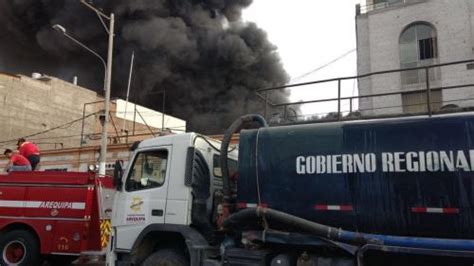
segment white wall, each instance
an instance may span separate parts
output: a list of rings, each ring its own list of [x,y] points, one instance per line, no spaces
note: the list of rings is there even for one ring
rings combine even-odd
[[[443,63],[474,58],[474,1],[470,0],[412,0],[407,3],[358,15],[356,18],[358,54],[358,75],[366,73],[400,68],[399,36],[404,29],[413,22],[423,21],[431,24],[437,29],[439,63]],[[375,93],[381,93],[390,91],[401,90],[400,74],[388,74],[374,77],[368,80],[359,83],[359,90],[361,95]],[[441,85],[446,86],[474,83],[474,70],[466,70],[466,64],[451,67],[443,68],[441,74]],[[444,104],[453,103],[463,106],[474,106],[474,101],[463,101],[447,102],[449,101],[474,97],[474,88],[460,89],[442,91]],[[394,105],[401,105],[401,96],[393,96],[380,99],[376,98],[372,101],[361,101],[360,109],[368,109]],[[400,112],[402,108],[394,108],[375,112],[378,114],[389,112]]]
[[[158,128],[162,128],[162,123],[163,113],[138,105],[136,105],[136,108],[146,122],[150,127]],[[118,99],[116,102],[116,117],[124,119],[130,121],[134,120],[134,116],[135,104],[130,102],[129,101],[127,105],[125,100]],[[171,116],[165,114],[164,119],[164,129],[168,128],[177,133],[182,133],[186,131],[186,121],[175,117]],[[135,120],[138,123],[145,124],[141,117],[137,113]],[[117,125],[121,128],[123,125]]]

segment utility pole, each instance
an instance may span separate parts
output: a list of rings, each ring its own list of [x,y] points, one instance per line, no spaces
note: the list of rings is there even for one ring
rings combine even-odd
[[[112,66],[113,49],[114,27],[114,15],[112,12],[110,16],[109,31],[108,49],[107,66],[107,75],[105,92],[104,123],[102,130],[101,144],[99,166],[99,175],[105,175],[106,171],[106,161],[108,138],[108,128],[109,118],[110,94],[111,88]]]
[[[111,88],[112,66],[113,49],[114,29],[114,14],[112,13],[108,16],[90,4],[84,1],[86,0],[81,0],[81,3],[95,12],[97,15],[108,34],[108,48],[107,67],[106,82],[105,91],[104,114],[104,123],[102,129],[101,145],[99,163],[99,175],[105,175],[106,171],[106,161],[108,138],[108,132],[109,114],[110,94]],[[107,28],[102,18],[109,19],[109,27]]]

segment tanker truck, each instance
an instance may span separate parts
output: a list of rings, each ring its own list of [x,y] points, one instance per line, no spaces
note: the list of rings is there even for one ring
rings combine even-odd
[[[308,124],[269,127],[261,116],[249,115],[239,118],[230,126],[221,142],[193,133],[188,133],[145,140],[138,145],[130,165],[124,170],[117,163],[115,179],[117,185],[112,222],[113,230],[107,258],[108,265],[327,265],[335,266],[372,265],[474,265],[474,113],[468,113]],[[232,135],[239,132],[240,136],[238,145],[230,145]]]

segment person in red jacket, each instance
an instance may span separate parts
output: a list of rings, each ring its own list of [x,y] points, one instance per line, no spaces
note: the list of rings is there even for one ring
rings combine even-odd
[[[32,170],[31,165],[27,158],[17,153],[15,153],[11,150],[10,149],[6,149],[4,153],[4,155],[10,160],[5,168],[6,172],[19,171],[30,171]]]
[[[19,154],[27,158],[31,165],[32,170],[34,171],[40,161],[40,152],[38,147],[34,143],[27,141],[23,138],[20,138],[17,143],[18,147]]]

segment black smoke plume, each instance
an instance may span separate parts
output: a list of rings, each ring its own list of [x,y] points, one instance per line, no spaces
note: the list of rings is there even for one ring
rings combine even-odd
[[[269,42],[264,31],[252,23],[243,23],[241,17],[242,10],[251,4],[252,0],[98,0],[91,3],[106,13],[114,12],[116,16],[116,33],[114,54],[112,95],[124,98],[125,94],[131,53],[135,51],[136,60],[130,100],[136,100],[140,104],[161,110],[162,95],[160,91],[166,90],[166,112],[188,121],[188,129],[204,133],[221,133],[238,115],[254,112],[262,112],[264,103],[255,96],[255,89],[285,84],[288,80],[288,75],[284,70],[274,45]],[[0,0],[0,71],[28,74],[32,72],[39,72],[69,80],[78,75],[80,85],[100,91],[103,85],[104,70],[98,59],[50,28],[55,24],[62,24],[69,33],[105,57],[107,53],[107,35],[96,14],[75,0]],[[284,92],[271,97],[276,100],[288,97]]]

